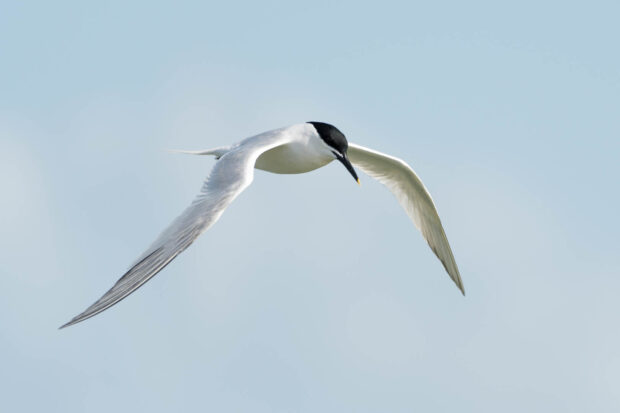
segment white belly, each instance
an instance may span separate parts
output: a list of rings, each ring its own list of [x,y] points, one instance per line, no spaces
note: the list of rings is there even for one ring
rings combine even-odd
[[[266,152],[259,156],[255,164],[255,168],[275,173],[284,174],[295,174],[308,172],[319,168],[326,165],[332,161],[334,157],[326,153],[323,148],[315,148],[311,142],[304,142],[302,143],[293,143],[277,147]]]

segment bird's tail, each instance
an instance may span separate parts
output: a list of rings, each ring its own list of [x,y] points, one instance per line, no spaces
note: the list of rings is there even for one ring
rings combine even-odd
[[[219,147],[212,149],[199,151],[181,150],[168,150],[171,152],[188,154],[197,155],[212,155],[216,157],[217,160],[231,149],[228,147]]]

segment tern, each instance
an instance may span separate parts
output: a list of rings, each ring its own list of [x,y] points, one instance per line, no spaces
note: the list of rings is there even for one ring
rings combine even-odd
[[[252,183],[255,168],[278,174],[294,174],[305,173],[322,167],[335,160],[340,161],[359,184],[355,166],[384,185],[392,192],[443,265],[449,276],[464,295],[464,287],[452,252],[433,201],[427,189],[412,168],[403,160],[348,142],[343,133],[332,125],[321,122],[307,122],[265,132],[245,139],[235,144],[202,151],[178,151],[198,155],[213,155],[217,161],[197,197],[160,235],[129,269],[101,298],[60,328],[66,327],[83,321],[111,307],[129,295],[158,273],[193,242],[198,236],[212,226],[236,197]]]

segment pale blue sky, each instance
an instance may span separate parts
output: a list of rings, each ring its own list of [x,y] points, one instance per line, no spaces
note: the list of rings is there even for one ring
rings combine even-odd
[[[620,6],[615,2],[382,2],[375,5],[334,0],[300,3],[277,1],[213,3],[201,2],[0,2],[0,183],[2,190],[0,285],[0,410],[61,412],[186,411],[241,412],[615,412],[620,409],[619,252],[620,56],[618,52]],[[463,298],[389,192],[364,175],[360,189],[336,163],[307,175],[287,176],[257,172],[254,183],[204,236],[143,288],[107,312],[67,330],[56,330],[106,291],[145,247],[194,197],[214,160],[166,153],[165,148],[202,149],[229,143],[266,130],[311,119],[335,123],[352,141],[404,158],[415,168],[435,198],[469,295]]]

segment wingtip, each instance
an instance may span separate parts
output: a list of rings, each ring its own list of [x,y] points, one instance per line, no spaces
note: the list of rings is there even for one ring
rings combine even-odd
[[[462,282],[459,277],[458,283],[456,280],[455,283],[456,285],[459,290],[462,294],[463,296],[467,296],[466,295],[463,283]]]
[[[97,314],[97,313],[92,314],[84,317],[84,313],[82,313],[72,319],[59,327],[58,329],[61,330],[71,326],[79,323]]]
[[[80,320],[73,319],[68,322],[64,324],[59,327],[58,326],[58,330],[60,330],[65,329],[65,328],[73,325],[77,323],[82,320]]]

